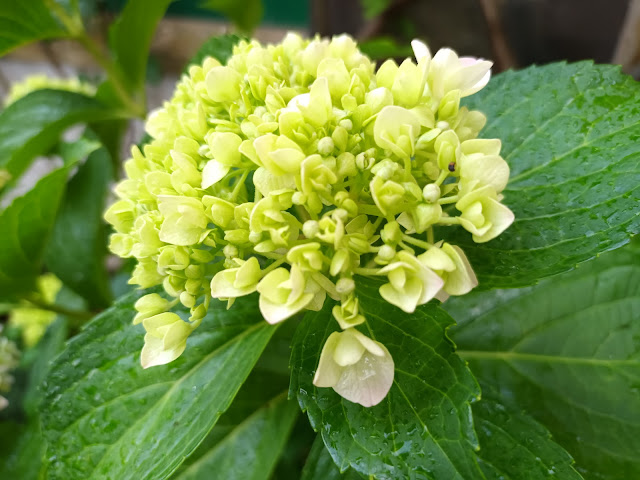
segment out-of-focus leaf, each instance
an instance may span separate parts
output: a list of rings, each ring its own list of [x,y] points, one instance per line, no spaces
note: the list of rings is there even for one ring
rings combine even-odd
[[[37,276],[41,273],[41,267],[47,241],[54,224],[57,212],[63,196],[69,168],[65,167],[56,170],[43,178],[28,192],[24,196],[16,198],[7,208],[0,213],[0,283],[0,298],[10,298],[32,290]]]
[[[111,160],[104,148],[91,154],[68,183],[66,194],[57,217],[47,249],[45,262],[49,269],[68,286],[88,300],[91,308],[104,308],[111,302],[111,293],[105,264],[106,254],[106,228],[102,218],[109,186],[113,174]]]
[[[126,116],[123,111],[110,109],[93,98],[74,92],[45,89],[35,91],[17,100],[0,113],[0,169],[6,170],[13,179],[19,176],[29,165],[36,155],[47,153],[59,140],[62,133],[69,127],[78,123],[98,122]]]
[[[229,34],[227,35],[215,36],[210,38],[203,44],[195,55],[191,59],[185,69],[185,73],[190,65],[198,65],[202,63],[206,57],[214,57],[224,65],[232,55],[233,47],[244,38],[237,35]]]
[[[157,25],[164,15],[169,5],[173,0],[129,0],[118,18],[111,27],[109,37],[111,48],[117,64],[130,86],[132,91],[139,91],[144,85],[149,50]]]
[[[0,3],[0,56],[24,44],[48,38],[63,37],[69,34],[53,16],[43,0],[5,0]]]
[[[246,34],[250,35],[259,24],[262,18],[264,12],[262,0],[201,0],[200,6],[204,8],[211,9],[224,15],[235,25],[237,29]]]

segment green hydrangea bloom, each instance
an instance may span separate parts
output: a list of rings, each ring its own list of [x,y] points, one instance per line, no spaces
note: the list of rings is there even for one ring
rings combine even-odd
[[[150,340],[142,360],[145,367],[171,361],[183,351],[187,335],[198,325],[213,297],[232,304],[235,298],[258,291],[264,320],[275,324],[303,310],[320,310],[327,296],[337,301],[333,315],[348,335],[333,340],[320,363],[333,373],[317,372],[322,386],[335,381],[337,391],[370,406],[380,401],[389,388],[393,362],[386,350],[351,333],[363,321],[355,288],[359,275],[386,278],[379,294],[407,313],[432,299],[467,293],[478,283],[462,250],[434,237],[434,225],[460,225],[471,232],[476,242],[488,242],[512,223],[514,215],[500,202],[509,174],[507,163],[499,156],[500,141],[475,139],[486,120],[482,114],[460,106],[460,99],[476,92],[489,81],[491,62],[459,57],[447,48],[433,56],[422,42],[413,42],[416,60],[407,59],[399,65],[389,60],[377,69],[349,36],[307,40],[290,33],[280,44],[264,46],[255,41],[238,43],[226,66],[210,57],[182,78],[171,101],[149,116],[147,130],[153,140],[141,150],[134,148],[125,166],[127,177],[115,188],[119,199],[104,215],[117,231],[110,240],[113,253],[139,260],[130,282],[146,287],[161,284],[174,301],[143,297],[138,308]],[[380,359],[385,375],[357,378],[357,371],[370,363],[366,355]],[[192,310],[189,322],[164,314],[178,301]],[[349,382],[376,393],[365,398],[345,386]]]
[[[5,393],[10,390],[14,380],[11,372],[18,366],[19,360],[19,351],[14,343],[4,336],[0,336],[0,391]],[[0,394],[0,411],[8,406],[8,400]],[[2,327],[0,324],[0,335],[2,331]]]
[[[62,90],[84,94],[88,96],[93,96],[96,92],[96,87],[90,83],[82,81],[77,78],[57,78],[39,74],[26,77],[23,81],[19,82],[13,84],[9,92],[5,98],[5,106],[8,106],[23,97],[34,91],[42,89],[51,89]]]
[[[23,306],[18,307],[12,310],[9,315],[9,325],[20,328],[25,346],[30,347],[35,346],[44,334],[47,328],[56,319],[56,314],[50,311],[40,309],[25,301]],[[62,282],[54,275],[49,273],[38,277],[36,284],[37,288],[37,295],[44,303],[49,304],[55,303],[56,296],[62,287]]]

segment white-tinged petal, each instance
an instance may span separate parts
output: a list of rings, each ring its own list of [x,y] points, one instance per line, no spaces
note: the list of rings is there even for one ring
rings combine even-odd
[[[352,333],[357,330],[348,329],[340,336],[338,344],[336,346],[333,357],[334,360],[339,366],[344,367],[355,364],[359,361],[366,350],[362,342]]]
[[[485,216],[488,217],[492,225],[488,231],[480,235],[472,235],[473,240],[477,243],[484,243],[498,236],[512,224],[515,218],[513,212],[507,207],[496,200],[491,198],[485,200],[484,204]]]
[[[158,338],[147,333],[144,338],[145,343],[141,352],[141,364],[144,369],[169,363],[176,359],[182,354],[186,347],[186,340],[180,343],[170,350],[164,350],[164,342],[162,338]]]
[[[299,312],[307,306],[314,298],[314,294],[303,294],[295,303],[278,304],[270,301],[263,295],[260,296],[259,303],[259,307],[262,314],[266,321],[271,324],[279,323]]]
[[[427,62],[431,60],[431,54],[429,49],[427,45],[418,39],[411,40],[412,49],[417,62],[419,63],[425,61]]]
[[[360,404],[367,408],[378,404],[386,397],[393,383],[394,373],[394,362],[389,352],[382,344],[378,344],[383,351],[383,355],[375,355],[369,351],[365,352],[357,363],[343,368],[339,379],[333,387],[336,392],[349,401]]]
[[[477,180],[480,185],[485,186],[487,185],[492,186],[496,193],[500,193],[506,186],[509,180],[510,170],[506,161],[500,155],[478,155],[464,156],[461,162],[460,169],[460,174],[464,179],[473,180]]]
[[[340,339],[340,332],[333,332],[326,340],[321,353],[318,367],[313,380],[313,384],[318,387],[333,387],[339,380],[342,369],[335,361],[333,358],[336,347]]]
[[[229,171],[231,167],[227,165],[221,163],[216,160],[209,160],[205,166],[202,172],[202,180],[201,187],[205,189],[215,184],[221,180]]]

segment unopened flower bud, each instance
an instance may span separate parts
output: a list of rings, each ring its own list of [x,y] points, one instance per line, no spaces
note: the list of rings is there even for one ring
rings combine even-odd
[[[422,191],[422,195],[424,199],[427,203],[435,203],[440,197],[441,192],[439,186],[434,183],[432,184],[427,184]]]

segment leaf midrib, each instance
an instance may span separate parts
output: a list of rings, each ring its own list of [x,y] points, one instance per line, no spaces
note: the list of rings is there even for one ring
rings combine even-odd
[[[636,365],[640,368],[640,358],[636,359],[631,358],[625,359],[614,359],[592,358],[541,354],[524,352],[504,351],[470,350],[457,350],[456,353],[465,359],[475,359],[511,362],[520,361],[539,363],[558,363],[578,365],[609,366],[617,366]]]

